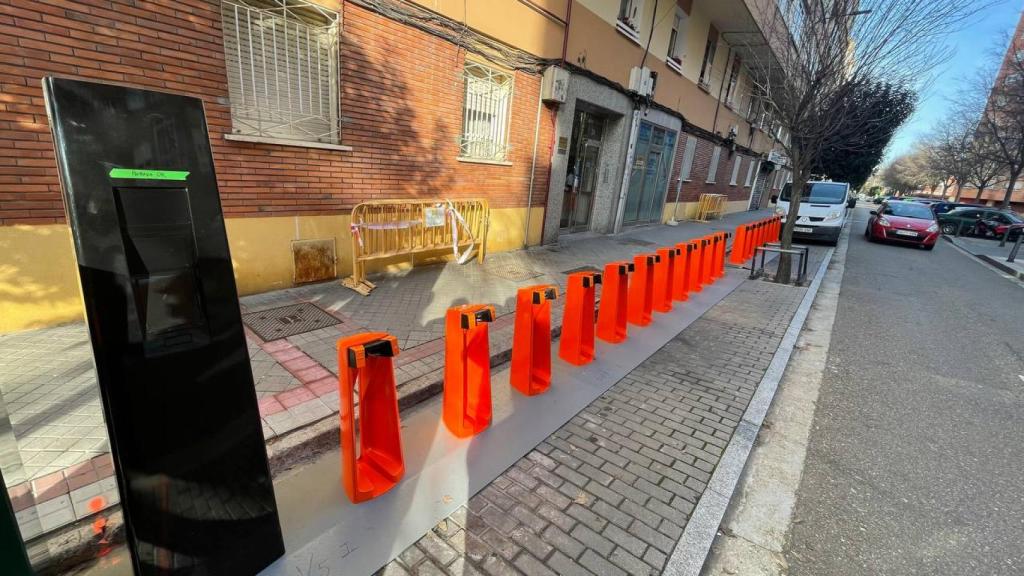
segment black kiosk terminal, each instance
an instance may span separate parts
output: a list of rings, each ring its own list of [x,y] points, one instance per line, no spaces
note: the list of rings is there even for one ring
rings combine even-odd
[[[118,86],[47,77],[43,82],[67,213],[74,241],[86,313],[135,574],[142,575],[255,575],[283,553],[283,544],[238,301],[202,101],[196,98]]]

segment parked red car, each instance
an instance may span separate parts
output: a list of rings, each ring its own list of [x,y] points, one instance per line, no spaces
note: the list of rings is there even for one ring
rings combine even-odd
[[[940,233],[938,224],[933,213],[927,205],[921,203],[897,201],[891,200],[883,203],[878,210],[871,211],[871,216],[866,227],[865,234],[869,241],[892,241],[917,245],[929,250],[933,249]]]

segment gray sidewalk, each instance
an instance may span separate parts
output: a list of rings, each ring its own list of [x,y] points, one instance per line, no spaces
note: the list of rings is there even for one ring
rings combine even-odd
[[[945,237],[955,245],[963,249],[1003,272],[1013,275],[1024,281],[1024,247],[1021,248],[1013,263],[1006,261],[1014,245],[1014,241],[1007,241],[1004,247],[1000,247],[998,240],[961,237]]]
[[[662,573],[758,385],[769,366],[807,289],[748,280],[533,450],[380,571],[384,575],[424,574],[649,575]],[[815,270],[826,250],[812,247],[812,265]]]
[[[294,313],[294,309],[276,310],[284,306],[303,306],[300,314],[320,322],[304,332],[281,338],[260,339],[256,331],[247,329],[253,374],[267,440],[337,413],[336,342],[342,336],[369,330],[390,332],[398,338],[402,351],[396,361],[396,376],[404,407],[439,392],[443,362],[443,314],[452,305],[475,302],[495,304],[499,317],[491,329],[492,362],[504,362],[511,347],[514,300],[518,287],[546,282],[564,287],[567,273],[580,267],[597,266],[719,230],[733,231],[737,224],[767,216],[767,212],[743,212],[710,223],[684,222],[676,227],[662,225],[637,228],[616,236],[581,235],[566,237],[557,245],[491,255],[485,261],[414,268],[404,273],[374,278],[378,287],[370,296],[361,296],[332,281],[241,298],[242,311],[250,325],[261,312],[271,322]],[[86,329],[82,322],[0,336],[0,388],[18,444],[22,466],[4,459],[4,474],[17,511],[30,518],[28,507],[44,505],[39,513],[44,531],[87,515],[76,502],[76,489],[88,494],[90,482],[105,482],[104,490],[109,493],[109,451]],[[562,307],[559,299],[553,309],[553,326],[559,331]]]

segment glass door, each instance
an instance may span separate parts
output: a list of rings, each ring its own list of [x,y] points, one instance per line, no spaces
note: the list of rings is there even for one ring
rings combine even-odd
[[[560,227],[567,232],[575,232],[589,229],[594,194],[596,190],[598,169],[604,123],[604,118],[584,111],[578,111],[574,123],[573,140],[571,146],[572,153],[563,200]]]
[[[639,129],[623,219],[623,224],[635,224],[659,221],[663,211],[663,203],[670,175],[676,137],[676,133],[643,121]]]

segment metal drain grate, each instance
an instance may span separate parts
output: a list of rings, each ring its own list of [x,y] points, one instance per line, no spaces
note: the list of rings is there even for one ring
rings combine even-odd
[[[649,246],[657,245],[656,243],[636,238],[624,238],[617,241],[621,245]]]
[[[311,304],[303,303],[243,314],[243,322],[261,338],[265,341],[277,340],[323,328],[329,326],[340,324],[340,320]]]
[[[542,275],[540,272],[512,263],[499,264],[490,264],[485,267],[485,271],[489,274],[497,277],[516,282],[523,281],[538,277]]]
[[[601,272],[601,269],[591,266],[583,266],[563,271],[562,273],[567,275],[578,272]]]

